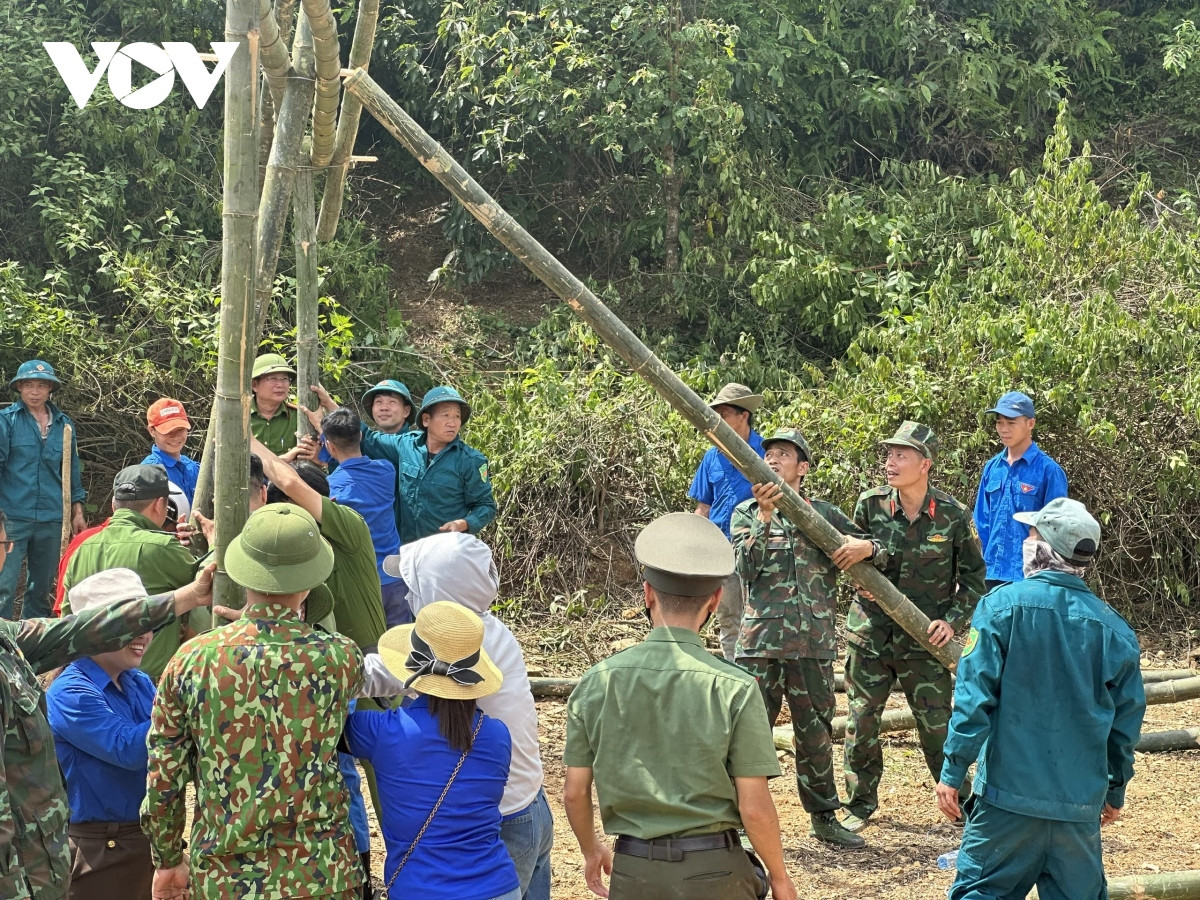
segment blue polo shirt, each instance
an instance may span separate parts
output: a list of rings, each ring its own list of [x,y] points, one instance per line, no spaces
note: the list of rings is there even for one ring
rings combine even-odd
[[[161,465],[167,470],[168,480],[180,488],[187,497],[189,504],[194,503],[194,496],[200,470],[199,464],[183,453],[178,460],[160,450],[156,445],[151,447],[150,453],[142,460],[142,465]]]
[[[96,662],[85,657],[67,666],[46,693],[48,719],[55,738],[55,750],[65,778],[72,823],[101,822],[137,822],[146,787],[148,762],[147,741],[152,706],[156,691],[152,678],[138,669],[130,669],[117,676],[120,689]]]
[[[1054,499],[1067,496],[1068,489],[1065,471],[1033,442],[1022,456],[1010,465],[1007,460],[1007,448],[988,461],[983,470],[974,509],[973,517],[983,549],[988,579],[1003,581],[1018,581],[1023,578],[1022,559],[1022,544],[1029,534],[1029,527],[1012,519],[1013,513],[1039,510]]]
[[[731,537],[731,520],[734,509],[737,505],[753,496],[750,482],[745,478],[732,462],[723,455],[715,446],[705,453],[692,481],[688,494],[689,498],[710,506],[708,518],[721,529],[727,538]],[[760,435],[752,429],[747,442],[760,458],[764,456],[763,442]]]
[[[328,476],[331,498],[359,513],[368,525],[376,555],[381,585],[396,583],[401,580],[384,572],[383,561],[386,556],[398,553],[400,542],[395,513],[396,493],[396,470],[390,462],[361,456],[347,460],[338,465]]]

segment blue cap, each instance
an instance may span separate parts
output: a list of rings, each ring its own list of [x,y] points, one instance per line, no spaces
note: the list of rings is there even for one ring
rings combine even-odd
[[[999,398],[995,406],[985,411],[985,413],[993,413],[1010,418],[1025,416],[1031,418],[1035,417],[1034,405],[1032,399],[1024,393],[1016,391],[1009,391]]]
[[[461,424],[465,426],[471,414],[471,407],[455,388],[448,386],[438,386],[431,389],[423,398],[419,413],[423,414],[431,411],[435,405],[445,402],[454,402],[459,404],[462,411]]]
[[[61,384],[51,364],[39,359],[32,359],[21,364],[10,384],[10,388],[16,389],[17,382],[24,380],[47,380],[57,386]]]
[[[416,408],[409,390],[405,384],[392,378],[381,381],[366,391],[361,398],[362,404],[369,414],[374,399],[378,394],[389,393],[402,397],[409,405],[410,411],[406,421],[409,425],[413,424],[417,415]]]

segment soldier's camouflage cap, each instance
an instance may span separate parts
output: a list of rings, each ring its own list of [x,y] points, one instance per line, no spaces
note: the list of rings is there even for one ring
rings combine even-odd
[[[254,361],[252,372],[252,380],[267,375],[281,373],[289,375],[295,379],[296,373],[294,368],[290,366],[282,355],[273,353],[259,355]]]
[[[1072,562],[1083,564],[1091,562],[1098,548],[1101,535],[1100,525],[1081,502],[1067,498],[1057,498],[1036,512],[1017,512],[1012,517],[1017,521],[1037,529],[1043,540],[1062,556]]]
[[[139,464],[124,468],[115,477],[113,485],[113,499],[123,501],[132,501],[156,499],[170,496],[170,483],[165,467],[157,464]]]
[[[811,449],[799,430],[795,428],[784,428],[777,429],[770,437],[763,440],[764,452],[772,444],[778,442],[787,442],[796,447],[802,455],[802,461],[812,462],[813,456]]]
[[[312,589],[325,582],[333,568],[334,554],[331,546],[320,534],[319,526],[308,512],[290,503],[274,503],[265,505],[251,514],[238,537],[227,550],[225,561],[227,573],[234,582],[249,589],[266,594],[292,594]]]
[[[881,441],[883,445],[904,446],[918,450],[926,458],[932,460],[936,457],[938,440],[934,432],[929,426],[911,421],[904,421],[892,438]]]
[[[675,512],[659,517],[645,527],[635,540],[635,555],[642,568],[642,578],[656,589],[673,594],[692,597],[709,597],[734,570],[734,553],[730,543],[719,528],[703,516],[685,512]]]

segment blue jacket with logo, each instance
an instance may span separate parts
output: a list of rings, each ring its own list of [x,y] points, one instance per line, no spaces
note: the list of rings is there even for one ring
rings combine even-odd
[[[72,421],[52,403],[46,403],[52,417],[48,433],[43,440],[38,423],[19,400],[0,411],[0,507],[10,519],[42,523],[61,522],[63,515],[63,490],[61,474],[64,427]],[[76,437],[73,433],[71,443],[71,503],[82,502],[87,496],[82,484]]]
[[[1017,814],[1062,821],[1095,822],[1106,802],[1119,809],[1124,803],[1125,786],[1133,774],[1134,748],[1139,739],[1145,707],[1138,640],[1131,627],[1076,576],[1043,570],[1022,581],[999,587],[980,600],[958,670],[941,782],[954,788],[961,785],[972,762],[979,760],[973,789],[989,803]]]
[[[989,460],[984,468],[975,504],[973,517],[983,549],[988,580],[1017,581],[1023,578],[1022,561],[1022,543],[1028,536],[1029,528],[1013,519],[1013,513],[1039,510],[1052,500],[1068,495],[1066,475],[1060,466],[1033,443],[1020,458],[1009,465],[1006,448]]]

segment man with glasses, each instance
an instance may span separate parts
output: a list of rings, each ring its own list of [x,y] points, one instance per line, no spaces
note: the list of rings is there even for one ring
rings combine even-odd
[[[252,434],[275,454],[282,455],[297,445],[298,411],[296,404],[287,401],[296,372],[280,354],[269,353],[258,356],[255,360],[252,371],[252,386],[253,398],[251,402],[250,423]]]

